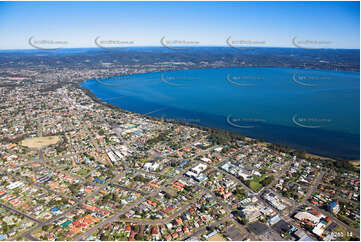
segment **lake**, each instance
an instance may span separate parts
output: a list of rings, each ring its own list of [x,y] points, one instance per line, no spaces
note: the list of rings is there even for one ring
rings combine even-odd
[[[270,68],[249,67],[245,68],[228,68],[185,70],[147,73],[88,80],[80,85],[88,89],[102,100],[127,110],[152,116],[178,120],[227,130],[246,136],[265,140],[269,142],[283,144],[315,154],[344,159],[359,159],[360,147],[360,81],[359,73],[341,71],[317,70],[286,68]]]

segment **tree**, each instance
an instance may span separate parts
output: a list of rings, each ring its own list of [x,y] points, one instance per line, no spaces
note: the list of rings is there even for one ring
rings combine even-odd
[[[143,235],[139,234],[138,233],[135,237],[136,240],[140,241],[144,241],[145,240]]]
[[[261,185],[266,186],[272,183],[272,182],[274,178],[273,176],[269,176],[260,181]]]
[[[165,196],[166,199],[171,199],[173,197],[168,193],[166,193]]]
[[[186,186],[185,184],[184,189],[188,192],[192,191],[192,187],[187,185]]]
[[[4,234],[8,234],[9,233],[9,229],[7,223],[3,222],[2,225],[3,232]]]
[[[48,231],[49,227],[49,225],[43,225],[42,228],[43,231]]]

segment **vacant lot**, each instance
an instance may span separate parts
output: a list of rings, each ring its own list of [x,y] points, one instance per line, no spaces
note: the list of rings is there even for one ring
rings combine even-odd
[[[55,144],[60,140],[58,136],[49,136],[47,137],[42,137],[30,138],[26,139],[21,142],[21,145],[31,148],[40,148],[45,147],[50,145]]]
[[[257,235],[259,235],[263,234],[270,229],[269,228],[269,227],[262,223],[258,222],[255,222],[250,224],[249,223],[248,228]]]
[[[207,239],[209,241],[226,241],[226,239],[219,233],[216,234]]]

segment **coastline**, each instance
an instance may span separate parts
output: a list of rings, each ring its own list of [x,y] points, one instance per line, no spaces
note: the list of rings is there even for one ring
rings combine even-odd
[[[282,67],[268,66],[262,65],[260,66],[227,66],[211,67],[207,66],[203,67],[195,67],[197,68],[189,67],[181,67],[176,69],[168,68],[170,69],[160,70],[155,70],[143,72],[131,73],[118,73],[120,74],[113,76],[115,75],[101,77],[101,78],[105,78],[121,76],[129,76],[141,74],[146,74],[151,73],[155,74],[156,73],[160,73],[168,71],[183,71],[190,70],[195,71],[199,70],[212,69],[216,70],[223,69],[228,69],[249,68],[261,68],[272,69],[276,68],[283,69],[297,69],[302,70],[323,71],[332,71],[340,73],[359,73],[360,75],[360,71],[345,70],[341,70],[335,69],[336,70],[330,69],[326,69],[307,67],[301,67],[297,66],[291,67],[293,66],[287,67]]]
[[[205,129],[219,131],[227,133],[231,133],[232,135],[241,139],[246,139],[254,141],[258,143],[261,143],[269,145],[273,145],[282,147],[286,147],[289,151],[289,153],[296,152],[304,153],[305,158],[309,158],[317,160],[330,161],[335,162],[339,160],[350,163],[351,162],[360,162],[360,160],[340,159],[329,157],[322,155],[315,154],[301,150],[292,148],[286,145],[268,142],[258,139],[241,135],[231,131],[210,127],[205,126],[197,124],[189,123],[185,123],[174,119],[168,120],[169,119],[164,119],[165,122],[175,123],[180,125],[184,125],[192,127],[196,127],[205,130]],[[142,116],[152,120],[160,120],[160,118],[127,110],[121,108],[117,106],[110,103],[104,101],[99,98],[93,93],[88,89],[83,87],[79,84],[83,83],[81,82],[74,85],[81,90],[95,102],[113,109],[115,109],[121,112],[127,113],[131,113],[133,114]]]

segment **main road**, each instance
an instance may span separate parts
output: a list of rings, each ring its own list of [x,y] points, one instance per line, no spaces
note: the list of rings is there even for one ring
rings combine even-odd
[[[73,240],[83,240],[100,228],[104,227],[107,224],[117,221],[119,221],[119,216],[125,213],[142,203],[148,199],[153,197],[157,195],[158,193],[166,188],[166,186],[172,184],[183,176],[184,174],[189,168],[186,168],[181,170],[179,174],[174,177],[163,185],[148,195],[139,200],[123,209],[122,209],[115,214],[110,217],[106,219],[102,222],[96,225],[87,231],[74,237]],[[196,156],[191,159],[190,163],[192,166],[194,162],[197,157],[215,147],[211,147],[207,149],[200,152]]]

